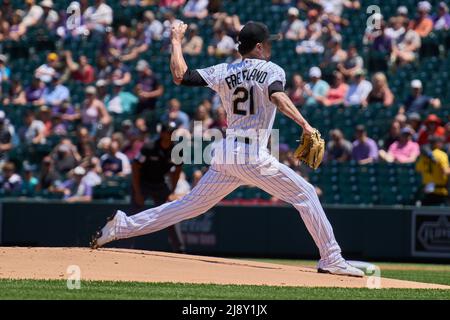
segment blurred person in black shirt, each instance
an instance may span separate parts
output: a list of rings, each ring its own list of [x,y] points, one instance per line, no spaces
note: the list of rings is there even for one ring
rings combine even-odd
[[[159,206],[168,201],[170,195],[174,192],[182,170],[182,165],[176,165],[172,162],[171,155],[174,143],[171,139],[171,135],[176,130],[176,125],[173,121],[162,126],[158,139],[146,142],[132,164],[132,205],[135,212],[143,211],[145,201],[148,197],[152,199],[155,207]],[[169,242],[174,252],[184,252],[184,245],[179,230],[175,225],[167,228],[169,235]],[[166,177],[169,173],[170,187],[166,181]]]

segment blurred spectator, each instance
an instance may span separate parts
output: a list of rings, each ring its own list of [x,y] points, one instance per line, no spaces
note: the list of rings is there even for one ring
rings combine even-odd
[[[410,63],[416,59],[419,50],[421,46],[421,38],[419,34],[408,25],[408,21],[406,19],[404,23],[408,30],[403,34],[394,42],[390,59],[392,64],[397,63],[401,65],[405,64]]]
[[[168,101],[167,111],[161,116],[161,120],[164,124],[165,123],[175,122],[177,128],[183,128],[187,130],[189,129],[190,125],[190,121],[189,117],[185,112],[181,110],[181,104],[179,100],[177,99],[172,99]]]
[[[387,79],[384,73],[380,72],[376,72],[372,77],[372,89],[369,94],[366,101],[364,104],[380,103],[384,105],[382,106],[388,107],[392,106],[394,100],[394,96],[390,89],[388,85]]]
[[[409,11],[407,7],[403,5],[401,6],[399,6],[396,11],[396,15],[395,17],[406,19],[408,18],[408,15]]]
[[[4,96],[3,103],[4,105],[8,105],[11,104],[17,106],[23,106],[27,104],[26,94],[24,89],[22,85],[18,79],[15,79],[11,81],[11,85],[8,91]]]
[[[212,56],[222,57],[225,56],[231,55],[236,45],[233,39],[227,35],[225,31],[222,29],[217,29],[215,30],[214,31],[214,37],[211,43],[208,47],[208,54]]]
[[[186,179],[186,174],[183,172],[181,172],[175,189],[168,199],[170,201],[174,201],[180,199],[191,191],[191,187],[189,183]]]
[[[122,162],[122,171],[123,175],[127,175],[131,173],[131,167],[129,159],[122,151],[124,147],[125,142],[125,138],[123,134],[120,132],[116,132],[112,134],[111,143],[117,143],[117,151],[115,154]]]
[[[0,162],[4,161],[7,156],[7,154],[13,147],[13,140],[14,129],[11,124],[9,124],[4,111],[0,110]]]
[[[230,37],[235,41],[237,41],[237,37],[239,33],[239,32],[243,26],[242,26],[238,15],[229,15],[226,13],[218,13],[215,17],[216,20],[213,27],[213,30],[221,29],[225,31],[226,35]]]
[[[34,101],[33,105],[41,105],[46,104],[52,107],[56,107],[60,106],[63,102],[68,100],[70,97],[70,93],[67,87],[60,83],[59,79],[61,78],[56,74],[52,76],[52,80],[44,90],[42,97],[38,100]]]
[[[346,51],[342,49],[341,42],[341,37],[334,36],[327,42],[327,46],[324,53],[323,61],[319,67],[324,68],[336,69],[337,65],[341,64],[346,61],[347,55]]]
[[[103,138],[99,139],[97,146],[97,154],[103,155],[104,154],[108,153],[110,149],[111,141],[112,141],[111,137],[101,137]]]
[[[363,40],[363,44],[366,45],[371,45],[375,39],[375,38],[379,36],[381,32],[380,27],[383,23],[384,22],[384,18],[382,14],[377,12],[371,15],[371,22],[367,24],[367,26],[364,33]]]
[[[349,87],[345,82],[343,74],[336,70],[333,74],[333,82],[325,97],[320,96],[316,97],[317,101],[318,101],[325,106],[332,106],[344,104],[344,100],[348,91]]]
[[[52,135],[55,136],[67,136],[69,133],[69,129],[65,122],[60,114],[53,114],[51,118],[52,122]]]
[[[24,35],[29,27],[31,27],[37,24],[41,18],[44,12],[43,8],[41,6],[37,5],[35,0],[27,0],[25,1],[26,7],[25,13],[21,22],[18,27],[17,33],[19,37],[20,36]]]
[[[3,190],[8,193],[13,193],[20,192],[22,184],[22,178],[16,172],[16,167],[14,163],[12,162],[6,162],[3,166],[1,175],[0,176],[0,189]]]
[[[445,126],[445,149],[448,155],[450,156],[450,120]]]
[[[130,83],[131,81],[131,74],[129,68],[122,62],[121,58],[117,57],[114,57],[112,65],[110,69],[109,67],[108,74],[108,78],[106,78],[112,82],[116,81],[121,83],[122,85],[126,85]]]
[[[342,63],[337,65],[337,69],[346,77],[348,78],[352,77],[356,73],[363,69],[364,63],[362,58],[358,53],[357,49],[355,45],[350,45],[347,51],[347,56],[346,60]]]
[[[108,88],[108,83],[106,80],[102,79],[101,79],[97,81],[96,81],[95,85],[97,92],[97,98],[104,103],[106,103],[107,99],[109,99]]]
[[[294,152],[290,149],[289,145],[281,143],[279,146],[279,162],[291,168],[295,168],[298,164],[298,160],[294,157]]]
[[[106,176],[114,176],[112,175],[125,176],[131,173],[128,157],[119,151],[119,143],[116,141],[111,141],[109,148],[107,153],[102,155],[100,159],[103,173]]]
[[[159,6],[163,8],[176,9],[181,8],[179,7],[183,6],[186,1],[187,0],[160,0],[159,2]]]
[[[225,133],[226,132],[227,124],[227,117],[225,109],[221,106],[222,107],[217,108],[214,115],[214,120],[210,126],[210,128],[213,128],[218,129],[222,131],[222,133]]]
[[[183,15],[188,18],[192,18],[203,19],[208,15],[208,0],[188,0],[186,4],[183,9]]]
[[[44,130],[45,137],[47,137],[53,134],[53,123],[51,115],[51,110],[48,106],[44,105],[39,108],[39,112],[37,118],[44,123],[45,131]]]
[[[24,162],[23,169],[24,174],[22,182],[21,191],[27,195],[34,195],[35,192],[39,183],[39,181],[34,175],[34,171],[36,170],[36,166],[25,163]]]
[[[77,166],[81,158],[75,145],[71,141],[71,140],[67,138],[63,138],[55,147],[50,154],[52,161],[53,159],[54,166],[57,172],[61,174],[65,174]]]
[[[69,128],[71,123],[73,123],[77,118],[77,113],[75,109],[70,102],[66,100],[60,105],[52,108],[52,115],[60,117],[62,121],[62,124],[65,128],[67,131]]]
[[[135,125],[130,121],[125,120],[122,124],[122,131],[128,138],[128,143],[124,146],[123,151],[129,159],[134,159],[140,151],[143,145],[149,138],[148,129],[145,122],[144,118],[136,118]]]
[[[201,54],[203,47],[203,40],[198,34],[198,26],[195,24],[190,24],[188,30],[186,37],[183,40],[183,53],[193,56],[197,56]]]
[[[50,156],[47,156],[42,159],[41,166],[41,170],[39,176],[39,183],[37,186],[37,191],[47,191],[54,192],[55,188],[60,182],[60,176],[58,172],[54,168],[54,162]]]
[[[390,49],[392,49],[392,44],[398,42],[398,39],[403,36],[406,31],[404,24],[404,20],[406,19],[400,16],[395,16],[397,17],[392,17],[389,22],[389,27],[386,28],[385,33],[391,40],[392,41]]]
[[[322,32],[322,27],[319,20],[318,10],[313,9],[308,12],[308,19],[306,23],[306,31],[305,36],[298,44],[295,51],[299,54],[308,53],[323,53],[324,50],[324,46],[321,40]]]
[[[97,71],[96,75],[97,79],[105,81],[105,85],[109,83],[110,79],[110,72],[111,67],[108,60],[105,55],[99,55],[96,62],[96,69]]]
[[[430,106],[436,109],[441,107],[441,101],[437,98],[433,98],[422,94],[423,90],[422,82],[416,78],[415,80],[411,81],[411,93],[400,108],[398,113],[404,113],[421,112],[426,110]]]
[[[0,13],[0,41],[5,41],[9,36],[9,32],[10,26],[9,21],[4,17],[7,16],[3,11],[4,8],[6,8],[5,6],[5,2],[3,2],[2,12],[1,10]],[[12,17],[13,14],[11,10],[11,15],[10,13],[9,17]]]
[[[111,96],[105,101],[107,108],[107,110],[113,114],[131,114],[135,111],[135,107],[139,99],[131,93],[123,90],[122,83],[118,81],[114,81],[113,86],[113,91]]]
[[[448,192],[447,188],[448,184],[448,177],[450,174],[449,159],[446,153],[441,150],[443,146],[443,137],[432,137],[430,140],[430,147],[426,147],[422,148],[420,157],[416,164],[416,170],[421,174],[422,178],[423,194],[422,205],[426,206],[448,204]]]
[[[7,61],[6,55],[0,54],[0,95],[1,93],[1,87],[2,83],[10,81],[9,80],[11,75],[11,71],[9,67],[6,65]]]
[[[12,2],[12,0],[3,0],[2,3],[2,9],[0,12],[0,16],[1,18],[6,20],[7,18],[8,20],[13,16],[14,10],[15,10],[14,5]]]
[[[388,150],[390,146],[400,138],[401,126],[400,122],[396,120],[393,120],[391,124],[389,130],[389,131],[383,140],[383,148],[386,152]]]
[[[172,10],[168,10],[164,12],[164,19],[165,19],[163,23],[163,32],[162,36],[163,46],[162,50],[167,52],[170,47],[170,39],[172,27],[173,26],[181,22],[181,20],[177,19],[173,11]]]
[[[378,36],[376,36],[372,44],[372,49],[377,52],[380,53],[384,53],[388,55],[391,53],[392,49],[393,41],[391,37],[386,33],[386,28],[384,23],[382,23],[380,28],[380,32]]]
[[[37,24],[48,29],[49,30],[54,30],[59,20],[59,18],[58,14],[53,8],[54,5],[52,0],[44,0],[40,2],[40,6],[41,6],[43,10],[43,14],[42,15],[38,21]]]
[[[200,104],[195,111],[194,117],[193,117],[190,131],[195,133],[194,128],[195,122],[199,123],[200,121],[203,131],[202,129],[203,132],[210,128],[214,121],[213,120],[210,115],[210,113],[207,108],[204,105]]]
[[[90,65],[86,56],[82,54],[79,58],[78,63],[74,62],[72,58],[72,54],[71,51],[65,51],[65,55],[66,63],[71,73],[72,79],[73,79],[82,83],[87,84],[94,82],[95,78],[95,72],[94,67]]]
[[[94,5],[87,8],[83,15],[84,20],[88,30],[104,33],[105,28],[111,25],[113,21],[113,11],[110,6],[107,5],[104,0],[95,0]]]
[[[414,132],[411,128],[406,127],[401,130],[399,139],[390,145],[387,152],[383,150],[380,150],[379,153],[380,158],[390,163],[394,162],[399,163],[414,163],[417,159],[420,154],[420,148],[417,142],[412,141],[412,137]]]
[[[351,160],[352,154],[352,147],[353,149],[352,143],[344,138],[342,131],[338,129],[330,130],[330,135],[331,141],[327,142],[326,153],[326,161],[332,161],[345,162]]]
[[[136,69],[139,73],[139,77],[137,80],[137,84],[135,88],[135,92],[138,97],[139,101],[137,105],[137,114],[140,114],[145,111],[150,111],[154,110],[157,102],[158,98],[162,96],[164,92],[164,88],[159,82],[156,76],[150,67],[148,63],[144,60],[140,60],[137,64]]]
[[[47,57],[47,62],[36,69],[34,75],[38,78],[45,83],[49,83],[56,74],[56,68],[59,58],[57,54],[55,53],[49,53]]]
[[[359,0],[320,0],[318,1],[317,1],[322,7],[325,12],[329,14],[330,13],[339,17],[342,15],[344,8],[356,10],[359,9],[361,5]]]
[[[378,160],[378,148],[376,142],[372,139],[367,136],[367,131],[363,125],[358,125],[356,128],[356,139],[353,143],[352,154],[352,159],[356,161],[361,165],[372,163]]]
[[[19,133],[21,140],[24,144],[45,144],[46,141],[45,136],[45,124],[41,121],[36,119],[35,114],[32,110],[27,110],[23,117],[24,125],[20,130]]]
[[[421,122],[421,117],[419,113],[416,112],[412,112],[407,115],[407,124],[416,132],[418,132],[421,127],[422,123]],[[416,139],[415,139],[416,141],[418,140]]]
[[[102,137],[108,135],[112,121],[111,117],[105,107],[104,103],[99,100],[96,95],[97,91],[94,86],[90,86],[85,89],[86,97],[83,103],[81,111],[81,122],[84,126],[88,128],[91,136]]]
[[[365,70],[360,70],[356,72],[352,78],[351,83],[348,90],[344,101],[344,105],[349,106],[355,105],[359,105],[366,106],[367,98],[372,90],[372,84],[365,79]]]
[[[317,97],[325,97],[328,93],[330,87],[328,83],[321,79],[322,73],[319,67],[312,67],[309,71],[309,75],[310,81],[305,87],[305,95],[306,99],[305,106],[317,105],[318,102]]]
[[[73,15],[79,13],[83,13],[87,8],[88,3],[85,0],[80,2],[75,1],[71,1],[66,11],[66,15],[62,15],[61,20],[67,23],[61,23],[56,29],[56,34],[61,38],[65,40],[78,40],[81,35],[86,37],[89,35],[89,31],[86,26],[84,17]],[[72,16],[73,21],[70,20]]]
[[[287,92],[289,97],[294,104],[294,105],[299,106],[303,105],[305,101],[305,92],[304,90],[305,84],[301,75],[297,73],[296,73],[292,76],[291,85]]]
[[[91,86],[88,86],[85,91],[86,95],[86,98],[82,105],[81,114],[81,121],[83,125],[89,130],[91,136],[102,137],[108,134],[112,120],[103,102],[98,99],[96,95],[97,92],[95,87]]]
[[[434,30],[449,30],[450,28],[450,18],[449,9],[447,5],[444,1],[440,1],[442,2],[439,2],[437,14],[433,15],[433,18],[432,18],[434,26]]]
[[[125,25],[120,25],[117,30],[115,35],[108,27],[106,38],[107,43],[106,44],[107,54],[114,58],[122,58],[124,50],[128,44],[129,40],[129,28]]]
[[[151,38],[149,38],[145,31],[145,26],[142,22],[138,22],[135,27],[131,32],[131,35],[128,41],[128,45],[127,46],[122,53],[122,61],[128,61],[137,59],[141,54],[147,51],[151,42]]]
[[[200,170],[196,170],[192,173],[191,184],[191,188],[194,188],[198,183],[203,176],[203,172]]]
[[[411,27],[421,38],[428,36],[431,31],[432,31],[433,27],[433,20],[430,18],[429,13],[431,10],[431,4],[427,1],[421,1],[418,3],[417,10],[417,16],[415,20],[411,21]]]
[[[148,10],[144,12],[145,33],[146,37],[150,42],[155,41],[160,41],[162,37],[163,29],[163,25],[160,21],[156,19],[155,15],[152,11]]]
[[[93,157],[88,160],[88,162],[86,166],[86,174],[83,178],[83,182],[87,184],[88,186],[93,187],[100,185],[102,182],[101,176],[98,174],[101,173],[100,161],[97,157]]]
[[[19,41],[21,37],[26,31],[26,30],[22,25],[21,27],[22,18],[21,11],[19,10],[15,10],[13,14],[11,19],[9,28],[6,29],[5,36],[6,36],[8,40],[17,41]]]
[[[89,155],[90,150],[96,150],[95,145],[93,138],[89,135],[89,133],[88,129],[82,126],[80,126],[77,130],[76,134],[77,138],[76,140],[77,142],[76,146],[79,153],[82,158],[86,158],[90,156]]]
[[[292,7],[288,9],[287,15],[287,19],[282,22],[280,32],[283,38],[286,39],[296,41],[302,40],[306,34],[306,30],[303,22],[299,18],[299,11],[296,7]]]
[[[445,135],[445,130],[443,126],[442,127],[442,123],[441,119],[434,114],[430,114],[426,119],[424,122],[424,125],[418,133],[418,142],[420,145],[424,145],[429,143],[429,138],[434,136],[435,137],[444,137]]]
[[[88,202],[92,201],[93,190],[92,186],[87,183],[83,178],[86,176],[86,171],[83,167],[79,166],[73,170],[72,177],[64,182],[62,184],[60,188],[64,196],[64,200],[68,202]]]
[[[400,123],[400,127],[402,128],[406,126],[407,125],[407,121],[408,119],[406,115],[404,114],[397,114],[394,119],[394,121],[398,121]],[[412,125],[411,128],[413,128]]]

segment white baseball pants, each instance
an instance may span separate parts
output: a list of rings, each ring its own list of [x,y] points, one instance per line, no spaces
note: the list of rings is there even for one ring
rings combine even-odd
[[[254,185],[281,200],[291,204],[298,210],[307,228],[319,250],[321,258],[324,262],[333,261],[341,258],[341,250],[334,236],[333,230],[326,216],[313,186],[287,166],[281,163],[276,159],[267,153],[258,161],[254,161],[249,164],[213,164],[194,189],[188,194],[179,200],[167,203],[155,208],[149,209],[132,216],[121,215],[118,220],[117,235],[119,239],[128,238],[155,232],[184,220],[196,217],[206,212],[239,186],[244,185]]]

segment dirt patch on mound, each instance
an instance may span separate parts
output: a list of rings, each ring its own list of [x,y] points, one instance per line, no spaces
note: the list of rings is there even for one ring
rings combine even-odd
[[[250,261],[165,253],[134,250],[112,249],[91,250],[86,248],[28,248],[6,247],[0,249],[0,278],[27,279],[67,279],[68,266],[75,265],[80,267],[82,280],[134,281],[143,282],[199,283],[210,284],[225,284],[318,287],[333,287],[362,288],[367,286],[367,278],[358,278],[335,276],[318,273],[312,268],[264,263]],[[381,279],[381,288],[450,289],[448,286],[421,283],[389,279]]]

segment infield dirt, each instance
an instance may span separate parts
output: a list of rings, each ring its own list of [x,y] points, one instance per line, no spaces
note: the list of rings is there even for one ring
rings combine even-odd
[[[68,275],[68,267],[74,265],[79,266],[81,273],[81,280],[157,282],[219,284],[258,285],[308,287],[328,287],[363,288],[367,286],[368,278],[356,278],[319,274],[312,268],[229,259],[136,250],[112,249],[93,250],[86,248],[40,248],[2,247],[0,251],[0,278],[7,279],[66,279]],[[449,286],[381,278],[381,288],[438,289],[450,289]]]

